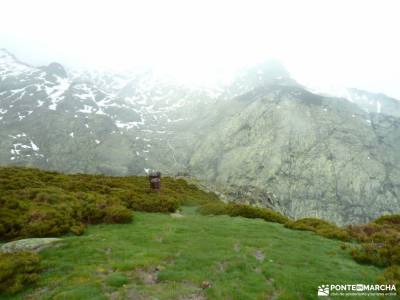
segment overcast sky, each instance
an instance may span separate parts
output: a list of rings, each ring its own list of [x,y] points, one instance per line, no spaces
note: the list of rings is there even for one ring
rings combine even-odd
[[[45,64],[55,60],[72,67],[108,68],[117,69],[130,68],[140,65],[149,65],[193,82],[212,79],[218,75],[229,74],[234,68],[271,58],[280,59],[295,79],[302,83],[320,86],[347,86],[382,92],[400,99],[400,1],[394,0],[331,0],[299,0],[255,1],[163,0],[124,1],[120,0],[101,1],[47,0],[1,0],[0,46],[8,49],[22,59],[33,64]]]

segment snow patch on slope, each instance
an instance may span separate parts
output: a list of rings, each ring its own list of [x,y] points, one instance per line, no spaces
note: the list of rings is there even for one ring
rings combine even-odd
[[[46,85],[45,90],[49,98],[51,103],[48,108],[51,110],[56,110],[58,102],[62,100],[64,98],[64,94],[69,88],[71,83],[68,79],[60,78],[62,77],[57,77],[57,84],[56,85],[51,87],[47,86]]]

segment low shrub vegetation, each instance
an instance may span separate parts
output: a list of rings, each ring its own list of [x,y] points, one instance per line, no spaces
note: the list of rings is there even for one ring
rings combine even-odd
[[[0,253],[0,293],[15,293],[22,290],[26,286],[32,284],[36,282],[38,278],[38,273],[40,270],[40,260],[38,255],[34,253],[28,252],[20,252],[18,253]]]
[[[227,204],[224,203],[220,201],[219,202],[207,203],[203,205],[200,206],[197,210],[197,212],[203,215],[228,215],[227,208]]]
[[[351,253],[356,262],[372,264],[379,266],[383,266],[400,265],[400,215],[395,215],[387,216],[389,215],[383,216],[367,224],[363,225],[349,226],[348,230],[354,240],[358,241],[360,243],[351,249]]]
[[[266,208],[261,208],[243,204],[236,204],[232,203],[226,204],[220,201],[218,202],[208,203],[199,207],[198,212],[204,215],[228,215],[233,217],[238,216],[249,218],[257,218],[262,219],[266,221],[280,223],[284,223],[288,221],[288,218],[281,214],[270,209]]]
[[[396,284],[398,289],[400,282],[400,215],[384,215],[367,224],[361,225],[356,225],[348,226],[348,231],[349,233],[355,241],[359,242],[351,247],[350,251],[353,259],[362,264],[370,264],[386,268],[382,275],[378,278],[378,282],[385,284]],[[399,295],[399,288],[397,292]]]
[[[303,230],[312,231],[319,235],[327,238],[336,239],[344,241],[348,241],[351,237],[347,230],[341,228],[336,225],[320,219],[314,218],[305,218],[294,221],[289,221],[285,223],[285,227],[298,230]]]
[[[17,190],[6,191],[0,197],[0,204],[3,208],[0,212],[0,220],[2,227],[1,238],[5,240],[26,237],[43,237],[58,236],[70,232],[77,234],[82,234],[86,224],[109,223],[123,223],[130,222],[132,218],[132,211],[125,206],[122,201],[114,197],[110,197],[92,192],[71,192],[58,188],[28,188]]]
[[[394,214],[392,215],[384,215],[380,217],[373,221],[374,224],[383,225],[387,225],[397,227],[399,230],[400,228],[400,214]]]
[[[144,176],[114,177],[101,175],[76,174],[68,175],[55,172],[42,171],[37,169],[13,167],[0,167],[0,231],[0,240],[10,240],[20,238],[57,236],[71,232],[77,235],[83,234],[87,224],[110,223],[126,223],[132,220],[132,211],[159,212],[173,212],[181,205],[205,203],[218,199],[215,194],[202,191],[192,184],[188,184],[185,180],[166,177],[162,178],[162,188],[160,193],[149,190],[148,178]]]
[[[397,295],[400,295],[400,266],[398,265],[393,265],[393,266],[386,268],[382,275],[378,278],[378,283],[383,284],[391,284],[396,286],[397,291]]]

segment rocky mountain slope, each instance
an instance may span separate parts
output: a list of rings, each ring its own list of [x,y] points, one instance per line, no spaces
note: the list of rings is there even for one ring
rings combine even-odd
[[[371,113],[375,113],[389,115],[397,117],[400,117],[400,101],[396,99],[389,97],[384,94],[380,93],[374,93],[363,90],[352,88],[343,88],[329,87],[327,88],[312,88],[310,89],[312,92],[326,96],[331,96],[348,99],[347,100],[356,104],[360,107],[366,112]]]
[[[259,191],[270,191],[280,202],[276,204],[287,214],[296,218],[303,216],[314,216],[342,223],[365,221],[379,213],[398,211],[400,190],[399,153],[400,142],[399,119],[393,117],[366,113],[355,105],[343,99],[322,97],[310,93],[298,87],[284,87],[277,85],[261,87],[232,101],[220,108],[219,116],[225,112],[225,117],[217,121],[210,132],[198,143],[189,163],[193,173],[215,183],[221,187],[231,187],[228,192],[240,193],[245,186],[249,193],[248,197],[257,203],[264,203],[267,197]]]
[[[400,112],[397,100],[383,96],[355,90],[349,90],[350,97],[333,97],[309,92],[290,77],[289,73],[277,62],[271,62],[238,71],[232,82],[205,88],[190,88],[168,78],[161,77],[149,70],[121,74],[67,71],[59,64],[53,63],[45,67],[34,67],[21,62],[5,50],[0,50],[0,163],[4,165],[30,165],[69,172],[99,172],[111,174],[142,174],[153,168],[165,173],[191,175],[203,180],[207,187],[223,193],[227,199],[272,207],[293,217],[316,216],[340,223],[364,222],[387,212],[400,212]]]

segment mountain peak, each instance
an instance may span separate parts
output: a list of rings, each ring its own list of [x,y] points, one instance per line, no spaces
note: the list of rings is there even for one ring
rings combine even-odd
[[[67,78],[67,73],[64,68],[61,64],[56,62],[52,62],[47,66],[43,67],[43,68],[48,74],[58,76],[62,78]]]
[[[260,73],[261,72],[268,75],[268,77],[276,79],[279,78],[290,78],[290,74],[284,66],[280,61],[271,59],[272,60],[265,61],[262,63],[256,66],[256,67]]]

